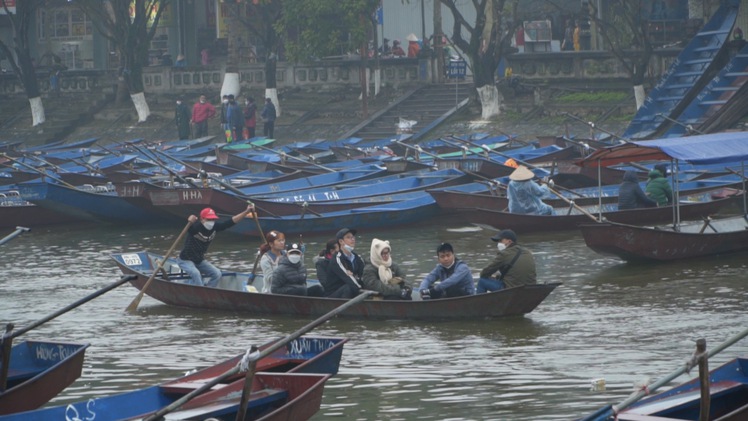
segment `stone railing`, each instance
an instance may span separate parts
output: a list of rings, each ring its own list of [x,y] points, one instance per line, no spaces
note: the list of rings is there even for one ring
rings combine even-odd
[[[623,67],[613,55],[603,52],[578,52],[546,53],[521,53],[508,57],[508,63],[513,69],[514,75],[529,79],[568,80],[596,80],[613,79],[626,80],[628,76]],[[355,60],[338,60],[303,64],[278,63],[276,74],[277,87],[281,89],[292,87],[327,87],[344,85],[359,86],[359,62]],[[172,93],[201,91],[217,92],[221,89],[225,67],[221,66],[201,66],[180,68],[156,66],[142,69],[146,93]],[[406,59],[381,60],[382,82],[388,86],[397,86],[401,84],[425,83],[431,80],[431,64],[429,60]],[[75,70],[64,72],[61,83],[61,92],[84,92],[111,86],[117,82],[113,72],[98,70]],[[242,87],[248,89],[265,89],[265,69],[262,63],[241,66],[239,70]],[[680,50],[659,50],[651,59],[649,75],[663,74]],[[1,74],[0,79],[0,94],[11,94],[24,93],[21,84],[13,74]],[[40,71],[38,75],[42,94],[50,90],[48,74]]]

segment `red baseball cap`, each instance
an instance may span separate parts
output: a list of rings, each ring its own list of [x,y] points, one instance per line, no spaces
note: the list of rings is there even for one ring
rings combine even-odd
[[[200,213],[200,218],[202,219],[211,220],[215,220],[219,219],[215,212],[212,208],[204,208]]]

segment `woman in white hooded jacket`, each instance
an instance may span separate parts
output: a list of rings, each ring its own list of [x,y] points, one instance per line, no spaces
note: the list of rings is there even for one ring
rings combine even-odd
[[[386,299],[411,300],[412,288],[405,284],[405,275],[398,265],[392,261],[391,253],[391,249],[389,241],[383,241],[375,238],[372,241],[370,252],[370,260],[364,268],[362,277],[363,289],[376,291]]]

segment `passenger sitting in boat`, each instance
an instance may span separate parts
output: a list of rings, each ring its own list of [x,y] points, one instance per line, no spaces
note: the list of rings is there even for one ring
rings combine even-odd
[[[389,241],[383,241],[375,238],[372,241],[370,252],[370,261],[364,268],[362,279],[364,289],[376,291],[385,299],[394,300],[411,300],[412,288],[405,284],[405,274],[396,263],[393,262],[391,255],[391,247]]]
[[[205,208],[200,213],[199,224],[197,215],[190,215],[188,219],[192,224],[189,228],[185,242],[177,260],[179,268],[191,277],[184,283],[202,286],[216,287],[222,275],[221,271],[206,260],[204,256],[218,231],[222,231],[229,228],[245,218],[248,213],[254,209],[254,205],[248,205],[245,210],[229,219],[217,222],[219,218],[212,208]],[[203,275],[209,277],[206,284],[203,280]]]
[[[623,210],[640,208],[655,207],[657,206],[657,202],[649,198],[640,187],[637,172],[633,170],[628,170],[624,173],[622,185],[620,185],[618,199],[618,210]]]
[[[509,204],[509,212],[517,214],[548,215],[553,215],[554,211],[552,207],[542,202],[541,198],[549,194],[550,191],[548,187],[539,185],[532,180],[535,176],[533,172],[528,169],[524,166],[520,166],[509,175],[510,181],[508,185],[507,193]]]
[[[278,266],[280,259],[285,253],[285,237],[283,233],[273,230],[266,234],[265,238],[266,242],[260,248],[260,252],[262,256],[260,260],[260,265],[263,275],[263,284],[262,293],[270,293],[273,282],[274,271]]]
[[[325,249],[321,250],[317,256],[315,256],[313,260],[315,265],[317,278],[323,286],[326,282],[326,280],[329,264],[334,255],[339,251],[338,243],[336,238],[333,238],[327,241]]]
[[[475,284],[470,269],[466,263],[456,258],[452,245],[449,243],[443,243],[438,246],[437,251],[438,263],[434,269],[430,272],[422,282],[420,286],[420,294],[422,299],[431,299],[446,298],[470,295],[475,294]],[[436,281],[440,281],[437,285]]]
[[[490,238],[497,243],[498,252],[493,261],[481,271],[476,293],[482,293],[529,284],[536,284],[536,265],[531,251],[517,244],[516,234],[511,230],[505,229]]]
[[[666,177],[667,173],[667,164],[657,164],[652,171],[648,174],[649,180],[645,189],[646,194],[660,206],[664,206],[671,205],[673,201],[673,192],[669,182]]]
[[[330,262],[325,282],[322,286],[324,287],[326,297],[351,299],[358,294],[362,286],[361,276],[363,275],[364,263],[360,256],[353,251],[355,247],[356,241],[355,235],[358,232],[354,229],[343,228],[337,232],[336,237],[339,247],[339,251],[335,254]]]
[[[319,285],[313,285],[307,288],[307,271],[303,261],[303,253],[300,245],[295,243],[288,248],[285,256],[281,257],[277,267],[273,273],[271,290],[273,294],[278,294],[321,297],[324,295],[324,289]]]

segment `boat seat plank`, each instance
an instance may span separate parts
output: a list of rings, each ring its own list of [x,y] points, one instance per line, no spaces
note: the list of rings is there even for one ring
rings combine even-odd
[[[713,61],[712,58],[702,58],[700,59],[688,60],[683,63],[687,65],[696,64],[709,63]]]
[[[707,31],[703,31],[696,34],[697,37],[700,37],[712,35],[722,35],[727,34],[732,30],[730,29],[716,29],[718,30]]]
[[[174,383],[170,383],[166,385],[162,385],[161,388],[166,394],[186,394],[191,392],[201,387],[205,384],[212,379],[208,377],[208,379],[196,381],[190,381]],[[209,390],[216,390],[225,387],[227,384],[219,383],[215,385]]]
[[[724,75],[727,77],[741,77],[748,76],[748,72],[728,72]]]
[[[722,105],[728,102],[725,100],[714,100],[712,101],[703,101],[699,104],[702,105],[706,106],[717,105]]]
[[[725,86],[723,87],[716,87],[711,90],[718,92],[732,91],[736,91],[740,89],[740,86]]]
[[[715,51],[719,49],[719,47],[717,46],[705,46],[703,47],[696,48],[692,51],[698,52],[707,51]]]
[[[660,102],[669,101],[679,101],[683,99],[683,96],[671,96],[667,97],[662,97],[657,99],[657,101],[662,101]]]
[[[685,71],[687,72],[682,72],[676,73],[672,76],[676,77],[684,77],[699,76],[703,74],[703,72],[701,71]]]
[[[172,382],[161,385],[161,389],[168,394],[186,394],[196,389],[213,380],[213,377],[202,378],[191,381]],[[265,372],[274,372],[278,367],[282,367],[288,364],[298,365],[308,360],[305,359],[297,359],[279,358],[267,357],[262,359],[258,370]],[[221,383],[213,386],[212,390],[216,390],[226,386],[226,383]],[[235,381],[239,376],[238,374],[227,379],[224,381],[229,383]]]

